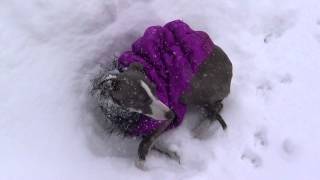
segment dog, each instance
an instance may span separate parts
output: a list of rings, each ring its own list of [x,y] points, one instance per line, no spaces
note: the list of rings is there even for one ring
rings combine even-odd
[[[168,153],[160,148],[154,146],[156,139],[167,130],[177,127],[183,122],[184,115],[188,108],[195,108],[204,114],[204,119],[212,121],[217,120],[225,130],[227,126],[220,114],[220,112],[223,107],[222,100],[227,97],[230,92],[231,80],[233,75],[232,70],[232,63],[226,54],[220,47],[213,43],[209,36],[205,32],[192,30],[187,24],[180,20],[176,20],[166,24],[165,26],[155,26],[149,27],[141,37],[132,45],[132,50],[123,53],[117,60],[116,66],[112,71],[108,70],[101,73],[93,82],[93,87],[92,92],[98,100],[99,105],[107,120],[111,122],[114,129],[126,135],[133,136],[138,136],[142,138],[141,142],[138,149],[138,161],[139,167],[143,166],[147,155],[151,148],[152,148],[170,155],[168,156],[177,156],[173,153]]]

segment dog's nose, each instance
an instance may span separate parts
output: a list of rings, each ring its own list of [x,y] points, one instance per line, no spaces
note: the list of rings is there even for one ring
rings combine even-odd
[[[176,116],[174,112],[171,110],[165,113],[165,118],[168,120],[174,120],[175,116]]]

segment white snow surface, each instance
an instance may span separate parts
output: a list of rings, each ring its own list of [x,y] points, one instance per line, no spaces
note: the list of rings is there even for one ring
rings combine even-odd
[[[316,114],[320,109],[320,77],[320,0],[297,1],[293,0],[239,0],[206,0],[200,1],[188,0],[86,0],[0,0],[0,180],[107,180],[143,180],[147,179],[160,180],[204,180],[223,179],[246,180],[250,179],[269,180],[318,180],[320,176],[320,119]],[[156,152],[151,152],[146,163],[147,171],[138,170],[134,164],[137,157],[137,150],[139,139],[130,139],[108,134],[96,123],[96,119],[101,118],[89,93],[90,80],[117,55],[130,48],[131,43],[142,34],[145,28],[152,25],[162,25],[174,19],[182,19],[195,29],[207,31],[212,39],[226,51],[234,65],[234,74],[230,96],[225,100],[222,114],[229,126],[225,133],[219,125],[214,124],[202,138],[194,138],[190,132],[198,117],[190,113],[182,126],[163,135],[160,140],[172,149],[177,151],[181,157],[181,165]]]

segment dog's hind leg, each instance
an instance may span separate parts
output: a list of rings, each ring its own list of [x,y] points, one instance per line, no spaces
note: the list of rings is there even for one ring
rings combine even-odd
[[[206,120],[202,120],[199,125],[195,128],[193,130],[194,137],[200,137],[203,132],[209,129],[211,123],[215,120],[216,120],[219,122],[223,129],[224,131],[227,127],[227,125],[224,120],[220,114],[220,110],[221,111],[223,107],[222,100],[220,100],[213,103],[202,108],[202,114],[204,115],[204,119]]]
[[[163,122],[160,126],[152,135],[144,137],[142,141],[140,142],[138,150],[138,156],[139,158],[137,162],[136,161],[136,166],[141,169],[145,168],[144,167],[144,163],[146,159],[146,157],[148,153],[154,144],[157,139],[168,127],[171,123],[172,123],[173,119],[171,120],[167,120]]]

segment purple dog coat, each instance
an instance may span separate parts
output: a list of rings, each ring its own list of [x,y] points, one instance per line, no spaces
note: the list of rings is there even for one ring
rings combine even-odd
[[[142,64],[147,77],[156,85],[156,96],[172,110],[176,113],[177,118],[169,127],[170,128],[177,127],[183,120],[186,110],[186,105],[182,103],[179,99],[183,93],[185,91],[189,88],[191,79],[198,70],[200,65],[206,60],[213,51],[214,45],[211,39],[205,32],[192,30],[187,24],[179,20],[175,20],[166,24],[165,26],[152,26],[146,29],[144,35],[134,42],[131,51],[124,52],[118,59],[120,70],[135,62]],[[163,121],[155,120],[149,117],[142,115],[136,127],[130,131],[132,135],[148,135],[155,131]]]

